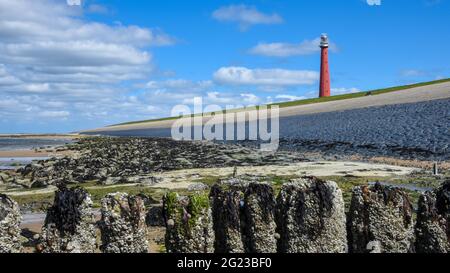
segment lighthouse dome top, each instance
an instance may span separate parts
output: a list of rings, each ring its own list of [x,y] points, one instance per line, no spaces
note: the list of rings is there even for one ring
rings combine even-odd
[[[329,45],[328,39],[328,35],[326,34],[322,34],[321,36],[321,40],[320,47],[328,47]]]

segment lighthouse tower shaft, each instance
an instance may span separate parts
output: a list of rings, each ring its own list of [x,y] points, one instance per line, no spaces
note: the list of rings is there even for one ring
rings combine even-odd
[[[321,62],[320,83],[320,91],[319,96],[322,97],[328,97],[331,95],[330,84],[329,64],[328,57],[328,51],[329,45],[328,38],[326,34],[321,35],[321,45],[320,43],[321,51]]]

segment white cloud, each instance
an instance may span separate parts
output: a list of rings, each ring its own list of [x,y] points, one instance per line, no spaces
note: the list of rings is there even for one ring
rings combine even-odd
[[[204,99],[204,103],[209,104],[219,104],[221,105],[226,104],[230,104],[234,102],[233,97],[229,96],[222,96],[221,93],[217,92],[207,92],[206,96]]]
[[[331,94],[334,95],[340,95],[345,94],[356,93],[361,92],[361,90],[357,88],[331,88]]]
[[[177,90],[181,89],[185,91],[199,91],[213,86],[213,83],[210,81],[200,81],[196,82],[188,80],[182,79],[168,79],[170,80],[160,81],[151,81],[146,84],[146,88],[158,90],[159,89],[177,89]]]
[[[40,118],[41,117],[48,118],[66,118],[71,115],[70,114],[68,111],[43,111],[39,113]]]
[[[249,85],[272,86],[283,86],[306,85],[314,84],[319,78],[319,73],[314,71],[300,70],[272,69],[250,69],[243,67],[222,67],[214,73],[214,80],[218,83],[232,85]]]
[[[114,65],[144,65],[148,63],[151,58],[148,52],[139,51],[138,49],[125,45],[87,41],[72,41],[66,42],[56,42],[52,41],[44,42],[39,42],[24,44],[12,44],[0,45],[0,60],[6,63],[46,66],[59,66],[63,65],[71,67],[90,67]]]
[[[381,0],[366,0],[367,4],[371,6],[380,6],[381,4]]]
[[[237,22],[240,26],[241,30],[245,30],[252,25],[263,24],[279,24],[283,22],[283,18],[279,15],[275,13],[271,14],[266,14],[259,11],[254,7],[243,5],[231,5],[229,6],[225,6],[218,9],[213,12],[212,17],[218,21],[227,22]]]
[[[409,69],[411,70],[405,70],[401,71],[401,76],[406,77],[415,77],[424,76],[426,73],[424,71],[413,69]]]
[[[236,90],[224,90],[218,91],[213,89],[219,87],[213,82],[208,80],[204,81],[191,81],[183,79],[169,79],[171,80],[159,81],[150,81],[145,86],[145,92],[141,94],[141,98],[144,98],[148,101],[157,102],[159,106],[165,109],[170,109],[173,105],[180,104],[193,104],[195,97],[203,97],[203,104],[212,104],[224,107],[228,105],[257,105],[270,102],[268,99],[247,91],[236,92]]]
[[[13,76],[8,72],[3,64],[0,64],[0,87],[3,86],[8,86],[20,84],[21,82],[19,79]]]
[[[320,38],[317,38],[313,40],[306,40],[302,42],[297,44],[287,43],[260,43],[249,51],[251,54],[267,56],[274,57],[285,57],[301,55],[308,55],[316,53],[320,51]],[[337,47],[335,43],[330,43],[330,50],[337,51]]]
[[[105,6],[97,4],[92,4],[87,7],[88,12],[93,13],[104,14],[108,14],[110,12],[108,8]]]
[[[67,4],[71,6],[80,6],[82,3],[82,1],[80,0],[66,0]]]
[[[288,101],[294,101],[306,99],[307,98],[303,96],[287,95],[277,95],[275,98],[279,100]]]
[[[229,106],[238,107],[253,105],[257,105],[262,104],[268,102],[264,99],[252,93],[244,93],[238,94],[228,93],[224,93],[213,91],[211,92],[206,92],[206,94],[197,94],[196,97],[202,97],[204,105],[218,105],[224,108],[224,109]],[[194,103],[194,97],[189,97],[184,99],[181,103],[183,104],[190,105]]]
[[[48,83],[41,83],[43,84],[38,83],[34,83],[32,84],[26,84],[23,86],[26,91],[30,92],[34,92],[38,93],[41,92],[46,92],[50,90],[50,87]]]
[[[262,103],[262,99],[254,94],[248,93],[242,93],[244,94],[240,94],[242,100],[244,104],[251,105],[257,105]]]
[[[127,81],[148,79],[153,71],[151,48],[157,46],[168,46],[177,42],[174,38],[157,28],[150,29],[132,25],[128,26],[117,23],[112,25],[88,20],[83,16],[83,12],[100,12],[99,7],[85,6],[69,6],[65,1],[49,0],[0,0],[0,116],[12,122],[34,119],[39,116],[44,123],[46,118],[59,119],[70,119],[86,126],[85,119],[103,123],[113,123],[120,120],[141,118],[160,113],[152,103],[144,98],[132,99],[127,95],[131,88]],[[70,128],[74,123],[67,123],[65,128]],[[9,128],[0,128],[3,132]]]

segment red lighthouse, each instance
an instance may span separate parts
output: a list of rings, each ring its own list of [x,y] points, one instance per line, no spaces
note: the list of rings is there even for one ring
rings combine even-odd
[[[321,64],[320,85],[320,91],[319,96],[322,97],[328,97],[331,95],[330,86],[329,61],[328,63],[328,49],[329,45],[328,38],[326,34],[322,34],[321,39],[320,47],[321,49]]]

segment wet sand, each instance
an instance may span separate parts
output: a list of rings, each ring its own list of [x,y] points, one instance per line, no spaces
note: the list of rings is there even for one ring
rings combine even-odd
[[[73,154],[73,151],[56,151],[55,147],[64,145],[58,145],[54,147],[48,147],[40,149],[18,149],[4,150],[0,150],[0,158],[38,158],[62,156]],[[0,134],[0,139],[24,139],[55,140],[74,140],[79,139],[85,137],[77,134],[44,134],[40,135],[28,134]]]
[[[14,150],[0,151],[0,158],[34,158],[53,157],[69,155],[73,154],[73,151],[68,150],[66,151],[51,151],[51,149],[47,149],[49,150]]]
[[[85,136],[77,134],[0,134],[0,138],[14,138],[33,139],[77,139],[85,137]]]

